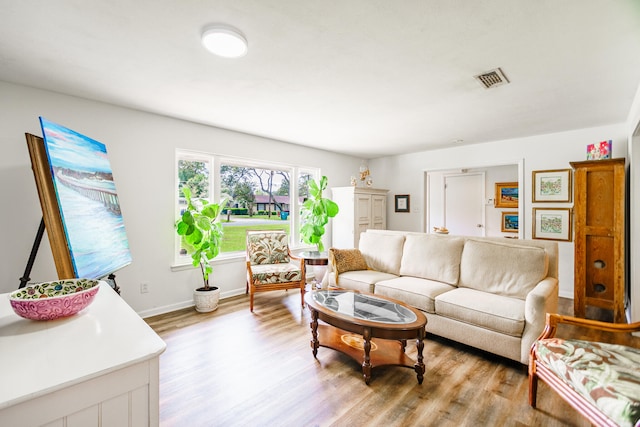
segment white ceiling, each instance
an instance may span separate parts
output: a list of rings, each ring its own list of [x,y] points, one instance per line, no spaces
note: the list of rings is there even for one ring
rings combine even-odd
[[[300,144],[370,158],[450,146],[454,139],[468,144],[625,122],[640,79],[640,0],[320,0],[167,0],[103,1],[71,0],[42,1],[0,0],[0,80],[13,82]],[[214,57],[202,48],[199,39],[203,26],[220,22],[240,28],[250,42],[247,56],[234,60]],[[472,76],[500,67],[512,83],[486,90]]]

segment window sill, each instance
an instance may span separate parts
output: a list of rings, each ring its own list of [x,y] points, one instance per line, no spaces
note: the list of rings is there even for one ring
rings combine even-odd
[[[219,265],[231,263],[235,263],[240,261],[244,261],[246,257],[245,252],[236,252],[229,254],[222,254],[218,256],[212,261],[211,265]],[[172,272],[187,270],[195,268],[189,260],[185,259],[185,261],[181,263],[179,262],[174,263],[170,268]]]

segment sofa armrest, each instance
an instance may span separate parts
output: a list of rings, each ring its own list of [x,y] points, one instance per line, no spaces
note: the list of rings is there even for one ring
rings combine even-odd
[[[521,362],[526,365],[529,360],[529,351],[531,346],[540,335],[545,327],[546,313],[550,312],[553,313],[557,312],[559,292],[558,279],[551,277],[547,277],[537,284],[527,295],[525,302],[525,326],[522,337],[521,345]]]

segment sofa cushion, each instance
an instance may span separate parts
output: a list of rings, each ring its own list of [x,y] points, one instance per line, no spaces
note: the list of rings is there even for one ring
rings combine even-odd
[[[405,241],[401,260],[400,275],[405,276],[411,276],[439,281],[452,285],[458,284],[461,256],[464,245],[464,238],[448,236],[425,235],[407,235]]]
[[[563,340],[558,337],[536,341],[535,345],[538,361],[550,369],[564,382],[620,426],[640,426],[640,372],[637,368],[640,364],[640,349],[616,344],[575,340]]]
[[[399,276],[402,253],[405,236],[401,234],[389,234],[370,232],[362,232],[359,242],[359,248],[365,259],[367,264],[370,269]]]
[[[375,294],[400,300],[409,305],[416,308],[429,313],[435,313],[435,299],[438,295],[451,290],[456,289],[454,286],[440,282],[408,276],[404,276],[396,278],[382,281],[375,284]]]
[[[362,253],[357,249],[343,249],[331,248],[329,251],[329,257],[336,275],[336,282],[338,279],[338,275],[344,272],[362,270],[367,270],[368,267]]]
[[[526,303],[522,300],[466,288],[458,288],[439,295],[435,298],[435,311],[438,315],[497,332],[517,337],[522,335],[525,324],[524,309]]]
[[[469,239],[466,242],[462,253],[460,279],[458,286],[487,292],[493,294],[524,299],[529,292],[547,275],[548,265],[548,258],[546,253],[543,249],[534,247],[527,247]]]
[[[398,277],[392,274],[370,270],[359,270],[357,271],[352,271],[343,273],[338,276],[336,283],[339,288],[355,290],[365,292],[374,293],[374,286],[377,282]]]

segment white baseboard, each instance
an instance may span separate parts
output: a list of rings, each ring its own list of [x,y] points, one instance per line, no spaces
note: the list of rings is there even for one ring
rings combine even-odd
[[[145,318],[175,311],[189,307],[193,307],[194,305],[193,299],[176,303],[172,304],[138,312],[138,315],[143,318]],[[229,291],[221,292],[220,297],[221,300],[232,297],[244,294],[245,292],[245,288],[240,288]]]

